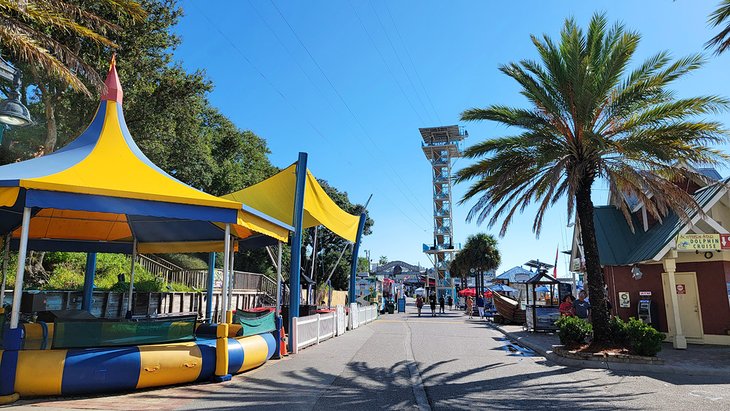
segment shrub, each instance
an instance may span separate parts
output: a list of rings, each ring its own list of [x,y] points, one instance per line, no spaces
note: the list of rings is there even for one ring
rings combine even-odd
[[[625,324],[626,334],[630,350],[633,354],[645,356],[654,356],[661,350],[665,335],[644,322],[632,317]]]
[[[566,316],[559,319],[555,323],[559,328],[558,333],[561,343],[566,346],[576,346],[584,343],[586,338],[592,331],[592,327],[590,323],[577,317]]]
[[[618,346],[623,347],[629,347],[629,341],[627,331],[627,323],[623,321],[620,317],[615,316],[611,318],[609,324],[609,330],[611,338],[612,343]]]

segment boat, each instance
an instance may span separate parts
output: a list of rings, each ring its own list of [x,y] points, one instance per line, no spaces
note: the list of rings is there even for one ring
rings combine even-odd
[[[494,304],[498,313],[501,317],[503,322],[515,324],[524,324],[526,320],[526,313],[525,309],[521,309],[519,301],[505,296],[497,292],[493,293]]]

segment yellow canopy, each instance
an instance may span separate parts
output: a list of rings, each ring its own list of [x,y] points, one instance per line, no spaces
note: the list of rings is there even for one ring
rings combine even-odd
[[[225,195],[223,198],[242,203],[253,208],[282,222],[293,225],[293,216],[296,181],[296,164],[293,164],[272,177],[257,184],[239,191]],[[344,211],[328,196],[311,172],[307,170],[305,189],[303,227],[305,228],[322,225],[341,237],[352,242],[356,240],[359,218]]]

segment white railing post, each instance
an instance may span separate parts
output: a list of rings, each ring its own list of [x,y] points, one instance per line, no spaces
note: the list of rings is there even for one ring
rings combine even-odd
[[[321,332],[321,316],[320,314],[316,314],[316,325],[317,335],[316,342],[317,346],[320,342]]]
[[[293,316],[292,321],[292,330],[290,331],[291,335],[290,338],[292,338],[292,342],[293,354],[297,354],[298,352],[298,343],[297,339],[298,335],[298,318]]]

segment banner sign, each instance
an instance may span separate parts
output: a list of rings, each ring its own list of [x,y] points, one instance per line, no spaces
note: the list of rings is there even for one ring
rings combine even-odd
[[[719,250],[723,248],[721,242],[720,234],[683,234],[677,236],[677,251],[708,251]],[[730,244],[729,242],[728,248],[730,248]]]

